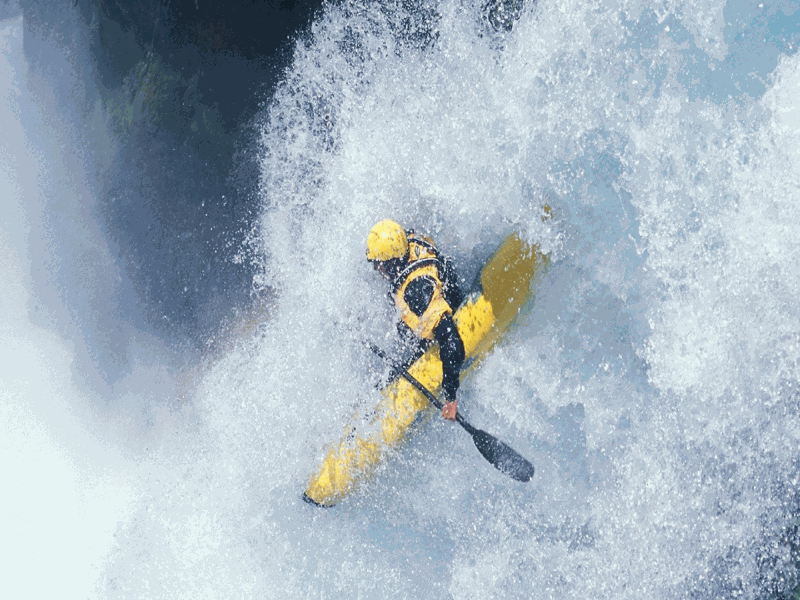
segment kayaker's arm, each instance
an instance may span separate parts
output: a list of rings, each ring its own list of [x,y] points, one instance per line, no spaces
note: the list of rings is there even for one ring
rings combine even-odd
[[[465,358],[464,345],[451,314],[445,314],[441,319],[433,331],[434,339],[439,345],[443,370],[442,395],[446,403],[442,413],[443,418],[454,420],[457,410],[456,393],[460,383],[459,374]],[[435,285],[433,281],[426,277],[419,277],[410,283],[406,289],[405,300],[413,312],[419,316],[426,310],[433,296]]]
[[[455,419],[457,408],[457,402],[456,395],[460,382],[459,376],[465,357],[464,345],[452,316],[448,313],[440,321],[434,331],[434,338],[439,345],[439,351],[443,369],[442,390],[442,396],[446,403],[442,413],[443,417],[451,420]]]

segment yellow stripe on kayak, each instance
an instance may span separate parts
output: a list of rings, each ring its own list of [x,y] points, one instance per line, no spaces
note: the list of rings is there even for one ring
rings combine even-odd
[[[313,475],[305,494],[321,506],[333,506],[354,492],[374,470],[389,450],[398,446],[406,437],[412,424],[430,405],[426,397],[401,377],[385,388],[375,415],[366,428],[370,433],[361,433],[352,426],[340,442],[330,447],[319,470]],[[481,271],[481,292],[474,293],[453,315],[463,342],[467,359],[479,359],[486,355],[508,329],[530,296],[532,282],[536,283],[550,260],[536,248],[527,246],[517,234],[511,234],[504,242]],[[435,343],[427,352],[409,367],[409,373],[431,391],[438,391],[442,380],[442,368],[438,347]],[[476,360],[469,367],[474,368]]]

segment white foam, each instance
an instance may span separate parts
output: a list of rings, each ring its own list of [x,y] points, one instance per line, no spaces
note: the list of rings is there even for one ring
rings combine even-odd
[[[338,423],[345,403],[306,380],[308,370],[354,381],[364,368],[355,355],[331,368],[325,347],[351,347],[356,337],[392,331],[375,290],[382,287],[360,260],[369,225],[386,215],[428,230],[470,270],[514,226],[556,250],[556,262],[525,325],[461,388],[464,411],[533,458],[539,469],[532,485],[520,489],[481,463],[469,442],[436,421],[373,488],[377,490],[316,519],[351,524],[363,510],[379,524],[405,509],[446,529],[450,551],[437,564],[452,596],[668,598],[698,594],[755,596],[769,578],[792,569],[770,545],[792,516],[767,489],[785,489],[796,459],[794,434],[773,424],[777,414],[791,422],[796,360],[795,216],[791,210],[797,174],[794,146],[773,138],[791,134],[791,58],[783,58],[774,89],[759,104],[717,103],[686,87],[685,34],[710,61],[727,58],[722,5],[693,3],[664,7],[661,15],[632,2],[590,10],[583,4],[543,3],[527,10],[515,32],[501,40],[482,29],[472,6],[442,4],[435,43],[423,50],[399,43],[378,10],[330,11],[316,26],[314,43],[301,49],[271,108],[263,139],[264,244],[268,278],[278,290],[273,337],[259,352],[261,369],[293,380],[264,386],[279,405],[305,392],[300,408],[314,424],[320,411]],[[279,488],[315,463],[308,454],[275,480]],[[546,199],[558,214],[556,228],[540,227],[537,212]],[[402,555],[419,568],[428,547],[422,542]],[[277,430],[301,437],[311,428],[293,420]],[[361,575],[341,573],[346,590],[360,589]],[[648,33],[649,23],[669,20],[671,28]],[[775,571],[764,570],[764,552],[777,560]],[[358,326],[353,315],[369,315],[370,324]],[[336,320],[350,324],[343,334],[330,324]],[[328,549],[303,548],[314,556],[327,556]],[[302,453],[309,437],[288,454]],[[386,546],[371,541],[372,553]]]

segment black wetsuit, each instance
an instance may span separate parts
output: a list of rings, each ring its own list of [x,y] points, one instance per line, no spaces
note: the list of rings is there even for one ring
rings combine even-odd
[[[444,314],[433,331],[433,339],[439,344],[439,353],[443,368],[442,395],[447,402],[454,401],[460,383],[459,376],[465,357],[464,345],[451,314]],[[424,313],[433,297],[436,284],[432,278],[421,276],[411,281],[406,288],[403,297],[406,303],[415,315],[420,316]],[[438,269],[441,275],[445,300],[452,310],[457,309],[463,298],[455,280],[455,275],[449,261],[441,261],[448,267]],[[416,336],[403,321],[399,321],[398,328],[405,344],[413,350],[403,364],[403,368],[406,368],[424,353],[432,342]],[[390,379],[396,378],[400,373],[397,369]]]

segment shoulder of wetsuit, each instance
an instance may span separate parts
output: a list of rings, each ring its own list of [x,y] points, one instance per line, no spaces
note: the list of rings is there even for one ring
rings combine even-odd
[[[433,329],[434,338],[440,346],[444,345],[449,339],[457,337],[460,339],[460,334],[453,318],[452,314],[448,313],[443,315],[436,327]]]
[[[439,253],[435,243],[431,237],[418,233],[413,230],[407,230],[406,232],[408,241],[416,243],[423,246],[432,251],[438,254]]]

